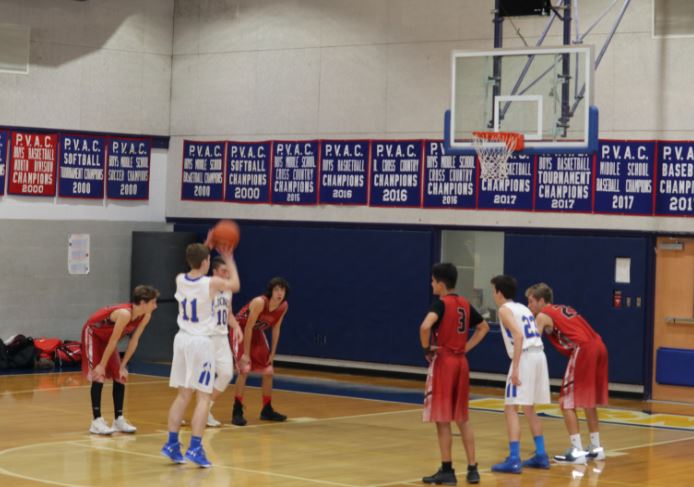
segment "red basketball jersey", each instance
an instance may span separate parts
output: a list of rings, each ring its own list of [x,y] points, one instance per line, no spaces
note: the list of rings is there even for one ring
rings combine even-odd
[[[455,353],[460,353],[465,351],[469,328],[478,324],[472,320],[470,303],[464,297],[453,294],[449,294],[440,298],[441,303],[443,303],[443,314],[437,313],[439,316],[439,320],[434,328],[434,338],[433,343],[439,347]]]
[[[260,296],[264,300],[264,305],[263,309],[259,315],[254,326],[254,330],[258,330],[262,331],[276,325],[287,309],[288,307],[288,302],[284,301],[273,311],[269,311],[269,299],[264,295]],[[237,313],[236,318],[240,325],[244,331],[250,312],[250,301]]]
[[[544,307],[541,311],[552,319],[554,325],[551,333],[547,336],[554,346],[561,352],[568,356],[576,347],[597,340],[601,340],[601,338],[588,323],[585,319],[572,308],[566,305],[550,304]]]
[[[93,330],[93,335],[100,340],[108,341],[113,333],[115,323],[110,319],[110,315],[117,309],[126,309],[132,312],[132,303],[125,303],[104,307],[100,309],[90,316],[85,324],[85,327],[90,326]],[[123,332],[123,336],[132,334],[140,324],[144,316],[144,314],[136,319],[129,322],[126,326]]]

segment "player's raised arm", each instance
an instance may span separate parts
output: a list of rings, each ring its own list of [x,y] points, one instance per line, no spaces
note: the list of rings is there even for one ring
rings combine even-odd
[[[212,277],[210,281],[210,292],[212,297],[219,292],[229,291],[236,294],[240,289],[240,279],[236,265],[233,256],[233,251],[228,249],[218,249],[218,251],[225,263],[229,272],[229,278],[225,279],[217,276]]]

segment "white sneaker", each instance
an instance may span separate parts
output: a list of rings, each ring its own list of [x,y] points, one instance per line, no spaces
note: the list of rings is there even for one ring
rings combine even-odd
[[[554,459],[557,463],[570,464],[578,464],[582,465],[587,463],[586,456],[586,452],[573,447],[570,447],[565,454],[561,455],[555,455]]]
[[[137,430],[137,428],[127,422],[127,420],[122,416],[120,416],[114,420],[112,424],[112,429],[119,432],[126,433],[135,433]]]
[[[211,412],[210,413],[209,411],[206,425],[209,427],[220,427],[222,423],[214,418],[214,417]]]
[[[591,444],[586,452],[586,456],[587,458],[600,461],[605,459],[605,455],[604,448],[600,447],[596,447]]]
[[[109,427],[102,416],[98,418],[93,420],[90,426],[89,431],[90,433],[100,435],[111,435],[115,430]]]

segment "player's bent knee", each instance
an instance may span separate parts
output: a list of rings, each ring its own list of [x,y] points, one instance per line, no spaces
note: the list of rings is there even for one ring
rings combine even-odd
[[[218,371],[217,376],[215,379],[214,388],[215,389],[222,392],[227,388],[234,374],[230,371]]]

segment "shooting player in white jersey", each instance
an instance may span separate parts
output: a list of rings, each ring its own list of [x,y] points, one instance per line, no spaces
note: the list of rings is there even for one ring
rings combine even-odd
[[[186,459],[204,467],[211,467],[202,447],[201,440],[209,410],[210,395],[213,389],[215,373],[215,355],[212,337],[216,324],[216,320],[213,314],[213,300],[218,293],[227,291],[236,292],[240,289],[240,282],[236,266],[232,257],[232,250],[226,248],[218,250],[230,272],[229,280],[218,277],[206,277],[210,264],[210,252],[206,245],[200,244],[190,244],[186,250],[186,260],[191,270],[185,274],[179,274],[176,278],[176,290],[175,297],[179,304],[178,324],[179,330],[174,340],[174,348],[169,387],[178,388],[178,393],[169,410],[168,423],[169,438],[160,452],[176,463],[185,463]],[[196,391],[196,404],[191,423],[192,435],[190,444],[184,458],[181,453],[178,435],[184,411]]]
[[[238,322],[232,312],[232,291],[224,291],[216,294],[213,305],[213,311],[216,323],[212,337],[215,351],[215,361],[216,375],[210,403],[210,411],[207,418],[207,427],[221,427],[221,422],[215,419],[211,411],[215,400],[222,394],[229,384],[233,376],[233,361],[229,338],[230,328],[234,336],[234,343],[239,344],[243,341],[243,333]],[[229,269],[222,258],[218,256],[211,260],[212,276],[226,279],[230,277]]]
[[[492,466],[492,471],[506,473],[521,473],[522,467],[547,469],[550,465],[544,444],[544,438],[540,421],[534,409],[534,404],[550,404],[550,394],[548,368],[541,337],[537,330],[533,313],[525,306],[513,301],[517,287],[517,281],[511,276],[501,275],[491,279],[494,300],[499,309],[498,313],[503,339],[509,356],[512,360],[507,379],[505,393],[505,415],[509,440],[510,454],[504,461]],[[520,456],[520,423],[517,409],[518,405],[522,406],[534,438],[536,450],[532,457],[521,463]]]

